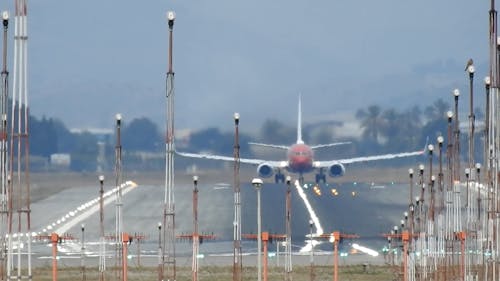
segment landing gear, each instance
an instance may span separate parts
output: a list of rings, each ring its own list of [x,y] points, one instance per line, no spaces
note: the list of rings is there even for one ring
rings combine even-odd
[[[275,178],[275,182],[278,183],[284,183],[285,179],[284,173],[283,175],[281,172],[277,172],[279,173],[276,173]]]
[[[299,182],[302,187],[304,184],[304,179],[303,175],[300,175],[299,178]]]
[[[323,183],[326,183],[326,176],[323,174],[316,174],[315,177],[315,183],[319,184],[322,180]]]
[[[326,176],[323,172],[323,169],[320,169],[319,173],[315,175],[315,182],[318,184],[322,181],[325,185],[326,181]]]

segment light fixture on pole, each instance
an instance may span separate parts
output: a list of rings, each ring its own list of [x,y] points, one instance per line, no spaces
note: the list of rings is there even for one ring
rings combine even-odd
[[[484,77],[485,91],[485,108],[486,110],[484,120],[485,118],[484,135],[484,140],[483,144],[484,148],[483,157],[484,164],[487,168],[489,166],[488,162],[489,154],[489,150],[488,146],[489,142],[489,135],[490,113],[490,90],[491,80],[489,76]]]
[[[455,166],[454,169],[454,180],[456,181],[460,181],[460,137],[459,122],[458,118],[459,114],[458,109],[458,102],[460,94],[460,92],[457,88],[453,90],[454,102],[454,120],[455,118],[454,131],[455,138],[454,145],[455,143],[454,148],[453,156],[454,160],[453,162]]]
[[[474,146],[475,124],[475,120],[473,96],[473,84],[475,68],[472,62],[472,59],[470,59],[470,65],[468,65],[467,70],[469,77],[469,133],[469,140],[468,163],[468,168],[472,171],[474,167]],[[472,173],[471,176],[472,178]]]
[[[258,281],[261,281],[262,277],[261,261],[262,241],[261,232],[262,234],[261,225],[261,190],[263,183],[262,179],[258,178],[254,178],[252,181],[252,185],[253,185],[257,192],[257,228],[258,226],[257,232],[258,252],[257,256],[258,276]]]

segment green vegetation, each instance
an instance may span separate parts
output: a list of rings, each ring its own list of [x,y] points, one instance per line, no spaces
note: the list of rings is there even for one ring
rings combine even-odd
[[[395,108],[385,109],[378,105],[369,105],[365,108],[358,109],[355,115],[360,128],[349,128],[362,138],[346,137],[344,124],[335,120],[326,120],[314,123],[304,122],[303,127],[303,139],[310,144],[314,144],[347,141],[352,143],[341,148],[323,149],[317,155],[320,159],[340,158],[381,153],[388,153],[419,149],[423,147],[428,137],[432,144],[438,135],[447,135],[446,111],[451,109],[451,105],[440,98],[433,103],[423,108],[417,105],[407,109]],[[30,138],[32,161],[30,168],[34,171],[45,171],[53,168],[48,161],[51,154],[58,153],[70,154],[71,165],[65,168],[72,171],[94,171],[98,168],[97,160],[100,156],[99,168],[105,171],[111,171],[114,166],[114,151],[115,141],[113,125],[110,121],[109,131],[105,133],[70,132],[60,120],[43,117],[39,119],[30,115]],[[149,171],[162,170],[164,166],[163,156],[165,137],[156,124],[144,117],[121,123],[124,170]],[[262,125],[258,136],[249,136],[242,127],[239,134],[240,145],[240,156],[248,158],[261,157],[263,152],[268,157],[274,150],[256,151],[247,144],[252,141],[287,145],[293,143],[296,137],[295,121],[283,123],[275,119],[268,119]],[[232,131],[224,132],[214,126],[207,128],[192,132],[187,136],[177,137],[176,144],[177,149],[185,151],[232,155],[235,135]],[[484,119],[484,115],[479,108],[475,110],[478,122]],[[477,134],[476,144],[479,148],[481,134]],[[476,149],[477,160],[483,155],[480,150]],[[178,167],[193,164],[180,161]],[[396,164],[403,159],[390,162]]]
[[[362,265],[353,265],[349,266],[339,266],[339,280],[348,281],[385,281],[395,279],[394,270],[386,266],[375,266],[365,267]],[[232,266],[211,266],[201,268],[198,275],[200,280],[207,281],[228,281],[232,280]],[[141,268],[131,268],[127,275],[129,281],[158,280],[158,272],[156,267],[143,267]],[[83,279],[82,272],[80,267],[64,268],[58,271],[58,281],[75,281]],[[323,280],[332,280],[333,267],[321,266],[314,267],[314,280],[318,281]],[[42,268],[36,268],[33,274],[33,281],[47,281],[52,280],[52,267],[44,267]],[[296,266],[293,271],[292,280],[310,280],[310,267],[306,266]],[[284,272],[282,267],[270,267],[267,280],[271,281],[284,280]],[[177,267],[177,281],[184,281],[192,280],[191,272],[191,268],[185,267]],[[257,270],[255,267],[245,267],[243,271],[243,280],[256,280]],[[99,273],[96,268],[86,269],[86,280],[92,281],[99,280]],[[110,268],[106,272],[105,280],[114,280],[114,272]]]

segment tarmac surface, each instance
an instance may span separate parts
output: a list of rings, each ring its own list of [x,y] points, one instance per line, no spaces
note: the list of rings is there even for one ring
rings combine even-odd
[[[343,182],[321,186],[321,196],[315,195],[311,187],[303,189],[325,233],[336,231],[361,235],[359,239],[342,241],[339,252],[350,253],[340,261],[349,264],[384,264],[384,258],[380,250],[386,243],[381,233],[387,233],[400,221],[408,203],[409,191],[408,184],[387,182],[367,182],[366,178],[360,182]],[[98,246],[100,224],[98,207],[99,185],[96,175],[82,174],[34,174],[32,178],[31,230],[43,236],[48,235],[56,229],[63,229],[65,235],[71,238],[59,245],[59,254],[62,264],[79,264],[83,237],[88,264],[98,263]],[[159,239],[158,222],[162,221],[165,188],[162,174],[148,174],[130,173],[123,176],[124,180],[132,180],[138,186],[125,188],[123,198],[123,229],[137,239],[130,245],[129,251],[132,262],[157,265]],[[205,241],[199,248],[204,258],[200,260],[200,265],[232,265],[233,206],[232,171],[225,176],[199,173],[199,229],[201,233],[216,235],[215,241]],[[262,230],[277,234],[284,234],[285,197],[286,184],[265,183],[262,190]],[[298,190],[292,186],[292,226],[293,264],[310,264],[310,252],[300,253],[300,249],[305,245],[305,236],[312,230],[314,234],[318,228],[309,229],[310,214],[303,199],[298,194]],[[175,181],[176,234],[187,234],[192,232],[192,194],[193,188],[192,175],[177,173]],[[242,233],[256,233],[256,192],[249,182],[241,179],[242,217]],[[108,237],[107,256],[112,259],[114,246],[110,237],[114,235],[116,206],[114,193],[110,193],[104,209],[104,230]],[[35,241],[33,248],[35,266],[50,263],[51,248],[48,241]],[[332,244],[325,240],[315,247],[314,260],[317,264],[332,264]],[[177,263],[190,265],[191,241],[179,241],[176,245]],[[242,247],[245,265],[255,264],[256,242],[244,240]],[[352,250],[352,243],[357,243],[380,252],[378,258]],[[269,251],[274,253],[270,258],[270,263],[279,263],[281,257],[275,252],[285,250],[275,243],[269,245]],[[105,192],[109,192],[114,186],[114,175],[108,175],[105,181]],[[86,216],[70,214],[89,201]],[[331,189],[336,189],[338,194],[334,196]],[[84,232],[80,229],[84,223]]]

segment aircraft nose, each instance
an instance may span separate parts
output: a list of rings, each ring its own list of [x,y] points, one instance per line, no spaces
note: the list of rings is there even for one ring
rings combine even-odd
[[[294,162],[296,163],[294,164],[300,165],[304,165],[309,163],[309,161],[310,163],[309,158],[305,157],[297,157]]]

